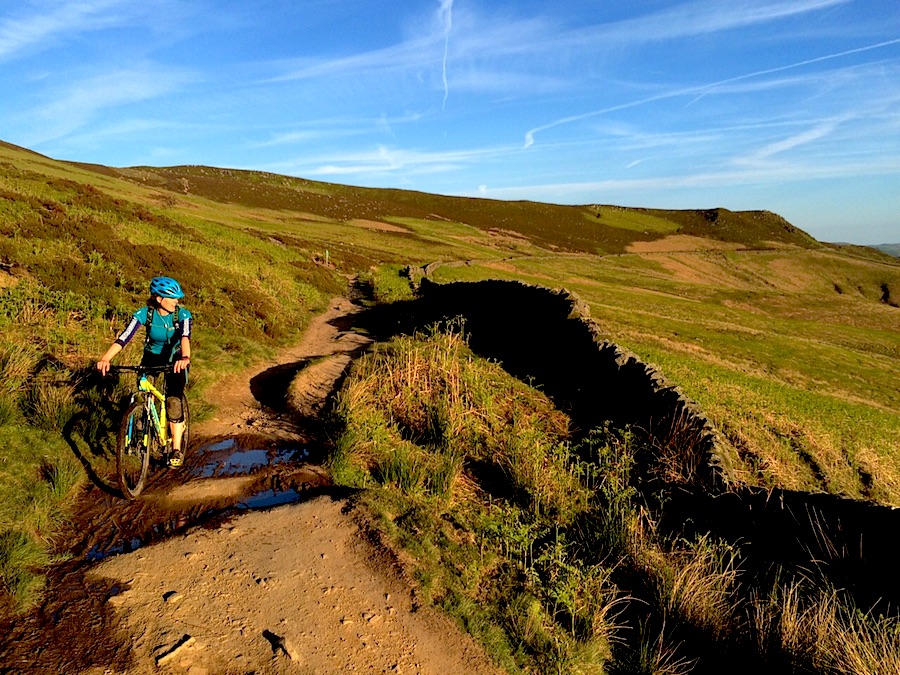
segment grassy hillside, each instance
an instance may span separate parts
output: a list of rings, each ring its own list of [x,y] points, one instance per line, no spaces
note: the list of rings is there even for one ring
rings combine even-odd
[[[900,257],[900,244],[884,244],[874,247],[885,253],[894,257]]]
[[[91,374],[90,366],[145,299],[147,279],[160,273],[177,277],[187,289],[185,304],[197,317],[193,394],[197,414],[209,414],[203,387],[227,371],[244,367],[292,339],[332,295],[343,292],[347,276],[379,268],[378,281],[403,286],[396,269],[443,260],[434,277],[440,281],[503,277],[572,290],[582,297],[612,339],[657,365],[707,411],[727,438],[743,478],[750,483],[835,492],[900,505],[900,278],[900,261],[869,248],[824,246],[771,212],[664,211],[600,205],[566,206],[444,197],[404,191],[355,188],[263,173],[199,167],[117,169],[56,161],[7,144],[0,144],[0,485],[0,574],[6,587],[24,599],[35,590],[35,578],[13,572],[44,561],[42,551],[74,488],[84,477],[77,455],[101,462],[107,450],[115,396]],[[136,361],[140,348],[133,346],[122,356]]]
[[[372,527],[395,546],[418,583],[419,596],[456,617],[510,673],[694,673],[747,672],[864,674],[896,671],[900,657],[900,623],[894,618],[872,616],[823,578],[813,563],[771,574],[770,563],[755,568],[751,561],[754,541],[724,542],[705,533],[663,532],[655,499],[646,499],[647,478],[645,436],[605,425],[576,440],[568,418],[543,394],[506,374],[497,364],[475,357],[452,327],[447,333],[397,337],[357,361],[339,393],[333,415],[336,443],[330,466],[336,482],[363,489],[354,497],[376,516]]]

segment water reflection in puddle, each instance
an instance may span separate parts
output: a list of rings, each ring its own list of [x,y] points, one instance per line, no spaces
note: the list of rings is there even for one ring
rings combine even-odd
[[[298,502],[301,498],[301,494],[296,489],[292,488],[287,490],[277,491],[272,489],[260,492],[238,503],[236,507],[240,509],[260,509]]]
[[[85,559],[90,562],[95,562],[100,561],[110,556],[131,552],[139,548],[144,543],[139,537],[133,537],[128,540],[121,541],[111,546],[104,547],[100,545],[96,545],[91,548],[86,555]]]
[[[309,468],[310,454],[308,448],[242,448],[240,438],[229,438],[198,448],[195,453],[201,464],[190,471],[190,480],[182,480],[182,487],[208,486],[202,496],[188,500],[187,505],[165,500],[139,500],[129,506],[138,509],[143,504],[155,504],[159,511],[141,509],[134,520],[127,518],[120,524],[116,522],[105,541],[92,546],[84,556],[88,562],[98,562],[110,556],[132,552],[148,544],[165,539],[189,526],[199,524],[230,513],[268,508],[302,501],[308,487],[329,484],[327,477],[319,470]],[[247,495],[244,488],[226,495],[207,488],[229,482],[228,477],[251,476],[242,483],[253,493]],[[173,517],[171,508],[174,503],[177,515]],[[154,514],[160,519],[154,523]]]
[[[190,472],[193,477],[206,478],[245,475],[263,467],[272,467],[290,460],[305,461],[309,456],[309,452],[306,448],[300,449],[235,449],[236,441],[232,438],[205,447],[199,450],[207,457],[205,463]]]

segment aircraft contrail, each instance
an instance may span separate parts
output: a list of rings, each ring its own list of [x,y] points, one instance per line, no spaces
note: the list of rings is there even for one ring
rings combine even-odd
[[[708,84],[680,89],[581,114],[562,118],[544,125],[536,127],[526,132],[524,138],[524,149],[534,144],[534,135],[539,132],[574,122],[612,112],[635,107],[648,103],[670,98],[692,94],[697,94],[699,98],[716,87],[755,77],[784,71],[812,64],[893,45],[900,43],[900,38],[891,40],[805,60],[782,66],[753,72],[721,80]]]
[[[449,88],[447,76],[447,66],[449,47],[449,39],[452,26],[452,14],[453,0],[441,0],[439,15],[441,17],[444,27],[444,51],[442,63],[442,79],[444,91],[444,95],[442,105],[442,111],[444,110],[449,94]]]

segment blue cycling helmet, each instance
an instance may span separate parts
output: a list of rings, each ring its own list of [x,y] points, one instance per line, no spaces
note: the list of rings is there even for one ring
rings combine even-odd
[[[175,280],[169,277],[164,277],[156,277],[151,280],[149,292],[151,296],[157,296],[180,299],[185,295],[181,288],[180,284]]]

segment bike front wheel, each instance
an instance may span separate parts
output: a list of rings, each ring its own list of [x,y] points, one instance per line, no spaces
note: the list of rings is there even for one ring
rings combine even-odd
[[[153,434],[143,401],[139,399],[129,405],[121,422],[117,442],[117,467],[120,489],[125,499],[134,499],[139,495],[145,486],[149,470],[149,463],[153,438]]]

